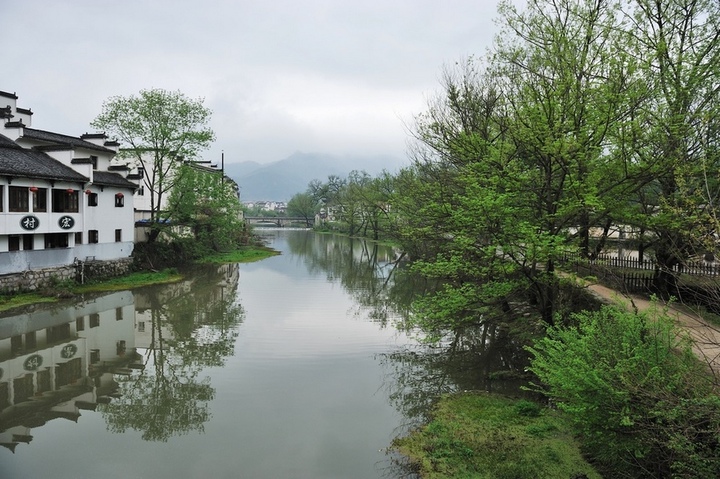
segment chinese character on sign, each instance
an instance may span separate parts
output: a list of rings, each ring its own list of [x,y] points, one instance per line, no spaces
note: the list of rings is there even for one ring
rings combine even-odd
[[[71,358],[76,355],[77,350],[77,346],[73,344],[68,344],[62,348],[61,353],[60,353],[62,358],[67,359]]]
[[[30,356],[25,360],[23,365],[25,370],[30,371],[34,371],[38,369],[42,365],[43,359],[40,355],[36,354]]]
[[[74,220],[72,217],[68,216],[64,216],[59,219],[58,223],[60,228],[63,229],[71,229],[74,225]]]
[[[34,230],[38,228],[39,222],[38,218],[34,216],[29,215],[24,217],[20,220],[20,224],[23,229],[28,230]]]

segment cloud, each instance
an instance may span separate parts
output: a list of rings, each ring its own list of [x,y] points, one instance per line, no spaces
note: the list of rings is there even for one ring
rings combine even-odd
[[[224,149],[227,158],[265,162],[280,160],[297,150],[339,154],[404,154],[407,135],[403,124],[424,108],[424,98],[436,88],[442,67],[472,54],[482,54],[491,45],[496,4],[466,0],[431,1],[411,0],[340,2],[333,0],[258,0],[189,2],[184,0],[130,0],[120,3],[108,0],[28,0],[21,2],[3,2],[0,8],[6,42],[4,58],[7,67],[0,89],[18,93],[20,106],[34,109],[33,126],[68,134],[82,134],[99,112],[104,99],[117,95],[132,95],[147,87],[181,91],[191,98],[201,98],[214,111],[212,125],[218,139],[206,156],[215,160]]]

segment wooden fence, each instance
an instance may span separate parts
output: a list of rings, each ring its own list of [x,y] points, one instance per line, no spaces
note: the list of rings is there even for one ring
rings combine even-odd
[[[622,273],[621,279],[624,290],[629,293],[642,293],[646,294],[655,292],[655,289],[653,281],[653,276],[646,273],[632,273]]]
[[[565,255],[564,260],[569,263],[583,264],[598,267],[605,267],[617,269],[652,271],[656,270],[656,265],[654,261],[646,259],[642,261],[634,258],[620,258],[615,256],[605,255],[600,255],[594,259],[583,258],[578,255]],[[686,274],[696,276],[720,276],[720,264],[702,261],[691,261],[683,264],[679,264],[672,268],[672,271],[677,274]]]

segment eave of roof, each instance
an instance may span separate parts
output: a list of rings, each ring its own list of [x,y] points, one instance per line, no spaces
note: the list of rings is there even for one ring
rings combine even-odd
[[[111,186],[130,189],[134,190],[138,188],[138,185],[129,181],[122,176],[116,173],[99,171],[95,171],[93,174],[93,184],[105,186]]]
[[[25,127],[23,131],[23,137],[39,141],[43,141],[49,143],[65,145],[69,145],[78,148],[82,148],[109,153],[115,154],[114,150],[83,140],[81,138],[30,128]]]
[[[44,152],[19,148],[2,142],[0,145],[0,175],[15,178],[32,178],[52,180],[61,180],[77,182],[88,182],[88,178],[49,156]]]

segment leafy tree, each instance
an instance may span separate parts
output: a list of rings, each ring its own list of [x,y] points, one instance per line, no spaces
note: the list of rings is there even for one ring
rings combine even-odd
[[[287,205],[287,212],[288,216],[303,217],[309,227],[314,219],[317,208],[317,203],[312,195],[307,192],[303,193],[298,193],[290,199]]]
[[[605,467],[611,477],[653,478],[664,477],[717,477],[720,473],[720,403],[712,379],[693,353],[689,339],[679,336],[672,319],[663,311],[655,309],[645,313],[633,313],[614,307],[607,307],[599,312],[577,314],[577,326],[549,328],[547,336],[529,349],[533,357],[530,369],[541,381],[536,387],[572,418],[588,453]]]
[[[340,193],[344,188],[346,184],[346,180],[336,175],[330,175],[325,183],[317,179],[310,182],[308,186],[308,193],[310,193],[316,201],[327,206],[332,206],[338,201]]]
[[[177,167],[178,174],[168,202],[168,211],[174,223],[192,228],[194,238],[204,247],[216,251],[228,251],[240,246],[246,239],[245,225],[241,218],[242,208],[239,199],[237,186],[232,180],[225,178],[221,172],[190,163],[185,163]]]
[[[163,213],[163,199],[175,186],[182,176],[178,170],[184,160],[192,160],[214,140],[214,133],[207,125],[210,119],[211,113],[203,104],[203,99],[190,99],[180,92],[173,92],[161,89],[141,90],[138,95],[122,96],[114,96],[104,102],[101,112],[92,123],[93,127],[107,132],[115,136],[127,146],[121,150],[121,155],[134,159],[142,167],[145,185],[151,194],[151,222],[153,229],[149,240],[153,241],[157,238],[162,220],[167,219],[167,215]]]
[[[657,289],[666,296],[676,293],[676,276],[673,270],[692,256],[713,247],[717,231],[716,204],[720,189],[717,180],[717,173],[720,163],[717,153],[718,116],[720,105],[720,87],[717,80],[720,66],[720,7],[717,2],[709,0],[677,0],[662,2],[652,0],[637,0],[628,7],[627,15],[632,23],[628,30],[627,55],[638,56],[640,69],[635,73],[647,86],[647,92],[639,101],[638,111],[627,127],[625,150],[633,154],[633,160],[647,172],[643,192],[652,214],[638,214],[630,219],[638,229],[651,232],[655,240],[652,246],[658,267],[656,278]]]
[[[521,272],[526,277],[544,320],[552,324],[557,292],[554,267],[570,247],[577,248],[588,257],[597,253],[590,248],[589,233],[593,226],[607,234],[614,218],[625,204],[617,199],[634,186],[631,166],[618,161],[613,142],[615,125],[626,115],[629,107],[626,101],[634,86],[628,78],[632,62],[620,52],[621,38],[618,32],[617,7],[610,1],[587,1],[552,0],[530,2],[522,13],[506,2],[500,7],[507,30],[498,44],[494,68],[499,69],[508,103],[507,134],[510,146],[510,174],[502,176],[502,188],[511,194],[518,227],[506,241],[515,239],[511,259],[522,262]]]

